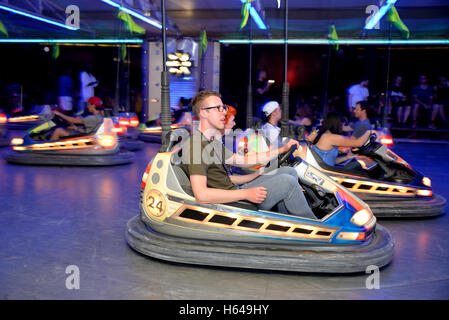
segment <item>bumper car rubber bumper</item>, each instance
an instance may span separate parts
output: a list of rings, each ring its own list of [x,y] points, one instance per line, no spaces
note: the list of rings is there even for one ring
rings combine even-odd
[[[179,263],[238,268],[321,273],[344,273],[365,272],[368,265],[375,265],[380,268],[389,264],[393,257],[394,241],[388,230],[378,224],[374,234],[367,242],[359,245],[314,245],[268,244],[201,240],[173,237],[156,232],[148,227],[138,215],[127,221],[126,238],[128,245],[136,251],[154,258]]]
[[[158,134],[139,134],[139,139],[146,142],[155,143],[161,143],[161,135],[160,133]]]
[[[11,163],[29,165],[50,165],[73,166],[109,166],[125,164],[132,162],[135,156],[134,153],[126,151],[122,151],[117,153],[105,155],[66,155],[44,154],[29,153],[27,154],[14,152],[10,152],[4,156],[5,160]]]
[[[119,141],[120,145],[125,149],[131,151],[137,151],[142,149],[144,144],[144,142],[139,140],[128,139],[124,139]]]
[[[379,218],[404,218],[408,217],[412,218],[437,216],[443,214],[445,210],[446,199],[438,194],[434,194],[431,198],[427,198],[404,200],[381,199],[377,200],[364,200],[369,206],[375,216]]]
[[[0,147],[2,147],[9,146],[10,144],[10,138],[8,137],[0,137]]]

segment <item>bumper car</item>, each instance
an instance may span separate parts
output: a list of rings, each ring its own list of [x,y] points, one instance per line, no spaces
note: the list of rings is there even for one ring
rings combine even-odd
[[[139,135],[139,139],[146,142],[161,143],[162,126],[145,126],[143,123],[139,129],[140,133]],[[189,131],[192,125],[192,112],[185,112],[176,123],[171,124],[171,130],[175,130],[181,128],[185,128]]]
[[[136,251],[150,257],[172,262],[201,265],[238,268],[327,273],[342,273],[365,272],[368,265],[385,266],[392,260],[394,244],[391,234],[384,228],[376,223],[376,219],[367,205],[353,194],[318,170],[303,161],[297,159],[294,165],[308,201],[318,219],[308,219],[279,212],[274,208],[270,211],[259,210],[253,203],[243,201],[223,204],[212,204],[198,203],[193,195],[188,177],[179,166],[182,150],[176,143],[180,136],[185,136],[186,132],[173,131],[166,152],[159,152],[150,162],[143,176],[141,187],[140,213],[128,221],[126,229],[126,239],[129,246]],[[293,152],[292,148],[279,162],[285,162]]]
[[[138,131],[139,124],[139,120],[136,114],[128,112],[122,112],[124,113],[119,113],[115,116],[111,117],[114,125],[113,131],[117,134],[119,141],[120,146],[127,150],[132,151],[137,151],[143,149],[143,141],[139,140],[139,129]]]
[[[301,141],[301,147],[293,153],[293,157],[298,157],[327,175],[366,202],[377,217],[385,217],[400,218],[409,217],[413,218],[438,216],[445,212],[446,198],[433,193],[430,179],[424,176],[386,146],[378,141],[378,137],[374,133],[363,147],[352,150],[356,157],[356,161],[360,164],[361,170],[353,170],[347,169],[342,166],[330,166],[323,162],[319,156],[310,146],[309,142]],[[237,143],[237,152],[243,153],[264,151],[269,149],[267,142],[261,133],[251,132],[240,137]]]
[[[30,165],[50,165],[73,166],[104,166],[125,164],[133,161],[134,157],[134,153],[120,151],[116,135],[113,131],[113,124],[111,119],[106,118],[92,134],[77,134],[65,137],[61,140],[53,141],[47,140],[55,126],[64,124],[65,120],[55,115],[52,120],[46,122],[30,130],[23,138],[15,138],[11,140],[12,150],[4,156],[5,160],[11,163]]]
[[[0,111],[0,147],[9,146],[10,142],[9,133],[8,135],[7,126],[7,118],[6,114],[5,114]]]
[[[302,149],[295,154],[328,175],[365,201],[377,217],[425,217],[436,216],[444,213],[446,201],[444,197],[433,193],[430,179],[424,176],[403,159],[392,151],[384,144],[377,141],[376,135],[372,135],[366,144],[362,147],[353,151],[357,156],[356,160],[361,166],[362,170],[350,170],[337,166],[327,166],[307,143],[302,144]]]
[[[27,130],[36,126],[43,123],[51,118],[51,105],[37,105],[29,112],[23,112],[22,108],[19,111],[9,114],[8,119],[7,128],[11,130]]]

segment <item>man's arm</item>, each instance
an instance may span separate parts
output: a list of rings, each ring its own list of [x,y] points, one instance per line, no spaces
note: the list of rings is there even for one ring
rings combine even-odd
[[[350,125],[343,125],[343,132],[349,132],[354,131],[353,127]]]
[[[193,192],[195,197],[198,202],[203,203],[222,203],[235,202],[241,200],[246,200],[250,201],[254,203],[261,203],[266,197],[266,189],[263,187],[259,187],[247,189],[223,190],[224,189],[209,188],[207,185],[207,177],[203,175],[191,175],[190,180],[192,187]]]
[[[264,170],[264,166],[256,171],[250,174],[240,175],[233,175],[229,176],[231,180],[234,184],[240,185],[251,181],[258,177]]]
[[[72,124],[83,124],[83,119],[81,118],[77,118],[71,117],[59,112],[60,111],[54,111],[54,114],[57,115],[62,118],[68,122]]]
[[[371,130],[367,130],[363,135],[358,138],[352,137],[348,137],[340,135],[334,134],[329,134],[327,138],[329,143],[335,146],[346,147],[361,147],[367,140],[370,136],[371,132]]]
[[[271,83],[267,81],[266,83],[265,81],[265,86],[262,88],[257,88],[256,91],[261,95],[262,95],[266,92],[267,92],[271,84]]]
[[[98,84],[98,80],[93,76],[91,76],[93,79],[94,80],[89,83],[88,82],[88,86],[91,86],[96,87]]]
[[[226,164],[231,164],[240,167],[250,167],[259,164],[265,164],[275,158],[280,154],[284,153],[288,151],[293,144],[299,147],[299,142],[295,140],[290,139],[286,144],[279,148],[265,152],[256,153],[242,156],[243,155],[235,154],[226,160]]]

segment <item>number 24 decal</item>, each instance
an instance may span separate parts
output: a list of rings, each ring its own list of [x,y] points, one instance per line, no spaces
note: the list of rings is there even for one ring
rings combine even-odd
[[[153,196],[149,196],[148,199],[148,206],[153,209],[158,209],[160,213],[161,213],[163,209],[162,205],[162,201],[161,200],[157,201]],[[156,206],[155,204],[156,202]]]

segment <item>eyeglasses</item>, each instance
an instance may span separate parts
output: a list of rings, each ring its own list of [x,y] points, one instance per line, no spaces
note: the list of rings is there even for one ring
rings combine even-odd
[[[217,108],[219,112],[223,112],[223,111],[227,112],[228,111],[228,107],[224,105],[218,105],[220,106],[216,106],[204,108],[201,110],[205,110]]]

